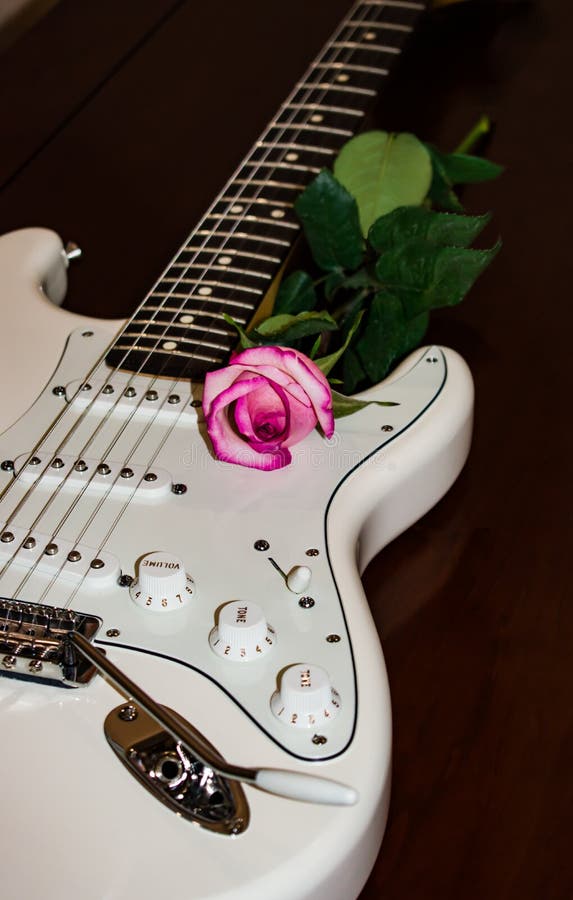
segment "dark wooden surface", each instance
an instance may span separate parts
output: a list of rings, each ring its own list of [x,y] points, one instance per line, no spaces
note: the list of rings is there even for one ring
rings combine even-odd
[[[571,287],[571,41],[573,10],[567,0],[543,0],[530,4],[485,4],[440,14],[424,27],[375,114],[378,126],[411,130],[447,149],[453,147],[483,111],[497,122],[488,155],[508,166],[502,180],[466,191],[469,211],[495,211],[487,240],[503,235],[504,250],[461,307],[436,316],[430,337],[459,349],[472,367],[477,391],[475,440],[469,463],[454,488],[433,511],[374,560],[366,572],[365,585],[385,651],[394,706],[395,746],[393,799],[384,847],[360,900],[427,898],[446,900],[569,900],[573,894],[572,680],[573,612],[570,572],[571,489],[570,365]],[[73,269],[67,307],[92,314],[126,315],[136,304],[344,11],[347,1],[271,3],[254,0],[225,4],[159,0],[64,0],[44,21],[0,58],[0,232],[31,224],[47,225],[83,245],[85,259]]]

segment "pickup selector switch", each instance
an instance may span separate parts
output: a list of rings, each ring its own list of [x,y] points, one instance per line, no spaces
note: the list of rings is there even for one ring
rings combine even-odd
[[[193,580],[186,574],[183,562],[178,558],[169,553],[163,552],[156,552],[144,556],[140,562],[137,580],[130,585],[130,596],[134,603],[144,609],[156,612],[167,612],[181,609],[186,606],[194,595],[195,589]]]
[[[229,660],[246,662],[259,658],[269,651],[276,642],[276,635],[273,628],[267,622],[262,609],[255,603],[248,601],[234,601],[225,605],[220,612],[217,626],[211,632],[209,642],[212,649],[218,656]]]
[[[332,687],[328,673],[318,665],[298,664],[289,667],[283,674],[279,690],[274,693],[271,699],[271,709],[275,716],[287,726],[302,728],[322,727],[334,719],[340,710],[340,697],[337,691]]]
[[[309,567],[302,565],[295,565],[289,572],[286,577],[286,583],[289,590],[294,593],[299,594],[305,593],[308,589],[310,585],[312,574]]]

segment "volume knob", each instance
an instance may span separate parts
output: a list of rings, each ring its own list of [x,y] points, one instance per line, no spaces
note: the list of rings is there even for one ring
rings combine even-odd
[[[183,562],[178,558],[166,552],[155,552],[142,557],[139,567],[138,578],[130,587],[130,595],[135,604],[147,610],[163,612],[171,611],[182,608],[188,604],[194,593],[194,581],[186,574]]]
[[[276,640],[274,629],[268,625],[262,609],[255,603],[244,601],[234,601],[225,605],[220,612],[218,624],[211,633],[209,638],[210,646],[217,655],[230,660],[249,661],[263,656],[274,644]]]
[[[275,716],[287,725],[299,728],[309,728],[328,723],[336,717],[340,708],[340,696],[332,686],[327,671],[316,665],[298,664],[289,667],[283,674],[279,690],[271,697],[271,708]]]

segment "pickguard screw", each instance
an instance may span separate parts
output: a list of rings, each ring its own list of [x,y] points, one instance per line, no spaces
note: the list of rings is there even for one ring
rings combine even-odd
[[[14,535],[12,532],[6,531],[1,534],[0,540],[4,543],[9,543],[13,541],[14,539]]]
[[[192,400],[190,404],[192,406],[190,407],[196,408],[201,407],[202,403],[202,401],[198,400]]]
[[[316,734],[312,737],[312,743],[316,745],[323,745],[327,743],[327,739],[324,735],[320,735]]]
[[[78,550],[73,550],[68,553],[67,558],[68,562],[77,562],[81,560],[81,554]]]
[[[52,393],[56,396],[64,396],[66,392],[66,391],[65,387],[61,385],[57,385],[52,389]]]
[[[118,580],[118,585],[121,587],[130,587],[134,580],[133,576],[126,574],[121,574]]]
[[[257,540],[254,544],[254,549],[263,552],[269,550],[270,546],[269,542],[265,540],[261,539],[262,540]]]
[[[319,550],[315,548],[311,548],[306,550],[306,555],[310,557],[315,557],[319,555]]]
[[[170,394],[168,398],[168,403],[171,404],[178,404],[180,401],[180,396],[176,394]]]
[[[386,432],[392,432],[394,429],[394,427],[390,425],[385,425],[381,426],[381,431]]]
[[[439,360],[435,357],[430,357],[426,358],[426,360],[427,363],[437,363],[438,361]]]
[[[124,721],[134,721],[138,716],[138,710],[134,705],[130,704],[119,710],[118,717]]]
[[[96,558],[91,561],[90,566],[91,568],[95,569],[99,569],[103,568],[105,564],[101,559],[97,558]]]
[[[153,482],[157,480],[157,476],[156,474],[152,472],[148,472],[144,477],[143,481],[149,482]]]
[[[106,631],[106,635],[109,637],[118,637],[120,634],[120,630],[116,628],[111,628]]]
[[[157,391],[153,390],[148,390],[145,396],[145,399],[149,401],[155,401],[158,399],[158,395]]]
[[[316,601],[312,597],[308,596],[304,596],[299,599],[298,603],[301,608],[308,609],[314,607]]]
[[[92,331],[86,331],[82,333],[83,338],[84,337],[89,337],[93,336],[94,332]]]
[[[124,396],[130,398],[132,398],[136,396],[136,392],[134,388],[130,386],[124,392]]]
[[[0,463],[0,468],[4,471],[13,471],[14,469],[14,462],[11,460],[5,460],[1,462],[3,463]]]
[[[181,495],[187,492],[187,486],[181,482],[173,484],[171,489],[173,493],[177,495]]]
[[[338,634],[330,634],[326,637],[326,641],[330,643],[336,643],[340,642],[341,638]]]

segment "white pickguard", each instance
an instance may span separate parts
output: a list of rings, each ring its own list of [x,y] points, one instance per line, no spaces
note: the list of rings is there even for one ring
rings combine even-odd
[[[0,521],[6,521],[17,502],[24,501],[13,525],[51,535],[56,529],[63,546],[75,541],[97,549],[121,513],[103,548],[130,575],[143,554],[165,549],[182,558],[198,589],[187,613],[149,613],[137,608],[115,580],[78,584],[34,570],[21,587],[27,569],[13,562],[0,574],[0,595],[71,607],[103,618],[99,639],[112,659],[153,696],[185,716],[233,763],[314,771],[354,787],[361,797],[355,807],[337,808],[298,803],[246,788],[251,814],[250,828],[238,838],[216,836],[177,818],[146,793],[118,763],[102,735],[103,719],[121,699],[101,678],[77,691],[0,678],[0,712],[3,740],[2,798],[12,820],[3,840],[3,893],[16,897],[25,867],[28,894],[50,896],[80,894],[85,900],[150,898],[165,891],[178,900],[252,900],[257,897],[281,900],[351,900],[358,895],[378,852],[386,820],[390,783],[391,733],[390,701],[382,653],[358,575],[373,555],[438,501],[457,476],[467,456],[471,434],[472,382],[465,363],[453,351],[436,348],[415,353],[367,397],[400,403],[393,407],[372,406],[338,422],[334,438],[327,442],[315,432],[294,449],[292,466],[267,474],[214,461],[194,407],[176,420],[126,417],[70,406],[41,448],[52,454],[78,419],[65,452],[100,459],[113,441],[109,460],[122,465],[143,430],[148,428],[131,463],[144,467],[152,465],[188,490],[180,496],[167,491],[132,497],[110,493],[101,506],[102,493],[87,491],[77,503],[78,487],[57,491],[39,481],[28,500],[29,485],[14,484],[0,503]],[[38,228],[0,238],[1,354],[3,381],[13,386],[1,410],[0,461],[29,453],[68,403],[52,387],[82,382],[118,326],[60,312],[37,290],[40,283],[59,301],[65,290],[65,269],[58,237]],[[328,671],[342,699],[341,713],[323,732],[328,743],[312,744],[313,730],[289,728],[273,716],[269,702],[280,671],[294,662],[316,663]],[[262,659],[246,663],[227,662],[214,655],[207,641],[222,603],[245,598],[260,604],[277,633],[277,645]],[[267,557],[271,556],[284,571],[299,563],[311,565],[313,608],[303,610]],[[260,538],[270,542],[268,553],[253,549]],[[11,472],[0,472],[2,488],[14,480]],[[173,427],[155,458],[155,451],[169,427]],[[309,547],[320,552],[308,561]]]

